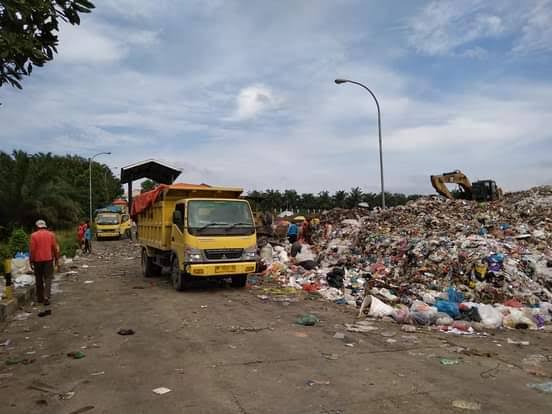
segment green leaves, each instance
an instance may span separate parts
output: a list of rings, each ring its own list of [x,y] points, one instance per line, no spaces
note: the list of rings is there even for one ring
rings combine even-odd
[[[87,0],[0,0],[0,87],[6,84],[21,89],[21,81],[23,77],[31,74],[33,66],[42,66],[53,58],[57,52],[59,25],[59,20],[65,21],[73,25],[80,25],[80,14],[89,13],[96,6]]]

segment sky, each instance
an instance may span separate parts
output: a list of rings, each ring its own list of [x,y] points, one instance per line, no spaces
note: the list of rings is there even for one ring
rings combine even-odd
[[[118,173],[120,167],[153,157],[183,169],[179,181],[244,187],[248,190],[293,188],[304,193],[360,187],[365,191],[378,192],[380,187],[377,116],[376,104],[368,92],[354,84],[335,85],[334,78],[345,78],[364,83],[376,94],[381,107],[385,191],[413,193],[432,193],[429,175],[460,169],[473,180],[493,178],[507,192],[552,182],[552,0],[457,0],[453,1],[303,0],[255,1],[245,0],[95,0],[96,10],[82,18],[82,25],[61,27],[59,53],[54,60],[25,79],[21,91],[7,87],[0,88],[0,150],[77,154],[86,157],[105,150],[113,154],[97,158]]]

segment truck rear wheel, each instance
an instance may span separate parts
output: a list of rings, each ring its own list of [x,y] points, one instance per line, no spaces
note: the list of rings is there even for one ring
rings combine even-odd
[[[153,258],[149,257],[147,254],[146,249],[142,249],[142,253],[141,262],[142,272],[144,277],[151,277],[158,276],[161,272],[161,268],[157,265],[153,263]]]
[[[247,282],[247,275],[241,275],[237,276],[233,276],[231,279],[232,280],[231,285],[232,287],[241,288],[245,287]]]
[[[178,291],[182,291],[189,287],[190,284],[189,277],[187,277],[185,273],[181,272],[179,267],[178,258],[174,257],[171,263],[171,281],[174,288]]]

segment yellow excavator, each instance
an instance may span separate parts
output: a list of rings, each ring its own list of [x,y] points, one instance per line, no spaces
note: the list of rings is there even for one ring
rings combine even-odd
[[[444,173],[440,175],[431,175],[431,182],[436,191],[443,196],[449,199],[453,199],[458,198],[479,201],[492,201],[501,200],[503,196],[503,192],[496,184],[495,180],[482,180],[471,183],[467,176],[459,170],[455,170],[455,171]],[[460,189],[460,195],[456,197],[450,192],[446,185],[447,184],[457,184]]]

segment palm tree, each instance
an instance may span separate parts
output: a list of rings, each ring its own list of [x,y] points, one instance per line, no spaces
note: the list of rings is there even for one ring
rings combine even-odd
[[[345,201],[347,197],[347,192],[346,192],[342,190],[338,190],[333,196],[334,207],[344,208],[345,206]]]
[[[351,190],[346,200],[346,206],[349,208],[353,208],[358,206],[358,205],[362,200],[362,190],[358,187],[354,187],[356,188],[351,188]]]

